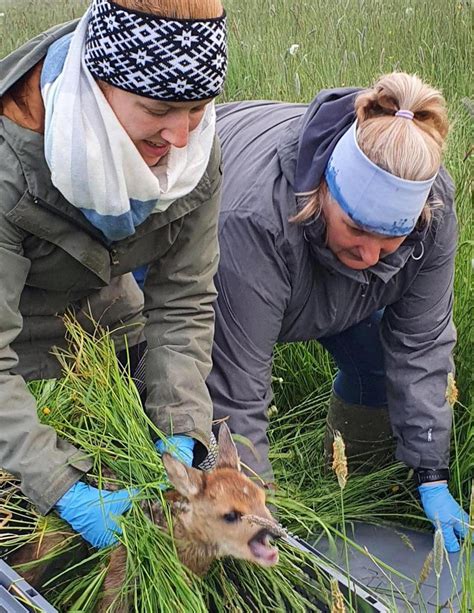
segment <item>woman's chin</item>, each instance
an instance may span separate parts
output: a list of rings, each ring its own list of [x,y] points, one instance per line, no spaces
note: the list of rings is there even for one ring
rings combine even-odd
[[[163,147],[151,147],[145,143],[143,143],[137,148],[142,158],[149,167],[154,167],[168,154],[169,150],[169,146]]]
[[[340,261],[346,266],[354,270],[364,270],[370,268],[371,265],[367,264],[362,260],[346,254],[344,253],[340,253],[336,255]]]
[[[150,155],[140,152],[141,154],[142,159],[143,159],[147,166],[152,167],[156,166],[162,158],[163,156]]]

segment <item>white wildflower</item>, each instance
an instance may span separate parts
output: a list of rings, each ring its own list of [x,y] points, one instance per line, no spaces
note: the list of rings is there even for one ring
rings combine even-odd
[[[296,55],[299,49],[300,45],[298,44],[293,44],[289,47],[288,51],[289,55],[294,56]]]

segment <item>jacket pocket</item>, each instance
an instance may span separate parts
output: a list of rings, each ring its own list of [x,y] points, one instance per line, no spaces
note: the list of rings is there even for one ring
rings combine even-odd
[[[70,220],[45,208],[37,198],[33,198],[29,192],[25,193],[18,203],[6,216],[14,224],[29,234],[24,241],[24,254],[32,263],[28,282],[39,288],[61,290],[88,288],[99,288],[109,283],[111,276],[110,255],[108,250],[102,243],[79,227]],[[71,258],[64,258],[64,252]]]

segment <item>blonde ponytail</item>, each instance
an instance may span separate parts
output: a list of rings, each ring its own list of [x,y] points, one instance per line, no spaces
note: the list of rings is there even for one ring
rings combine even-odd
[[[392,73],[381,77],[371,89],[363,92],[356,98],[355,107],[358,123],[357,142],[368,158],[380,167],[395,175],[408,180],[426,180],[436,173],[441,163],[443,148],[448,131],[448,122],[445,102],[440,92],[420,80],[417,76],[404,73]],[[410,110],[414,115],[413,120],[395,116],[396,112],[401,109]]]
[[[355,110],[358,123],[357,140],[359,146],[368,158],[378,166],[391,173],[404,179],[421,181],[431,178],[438,170],[441,163],[444,146],[449,127],[445,100],[440,92],[429,85],[422,82],[419,77],[400,72],[396,72],[380,77],[373,87],[360,93],[355,100]],[[321,211],[321,200],[327,196],[324,179],[314,193],[308,196],[306,206],[290,221],[303,222]],[[428,223],[431,216],[431,208],[434,203],[426,203],[419,220],[419,225]],[[412,120],[394,115],[400,109],[411,111],[414,116]]]

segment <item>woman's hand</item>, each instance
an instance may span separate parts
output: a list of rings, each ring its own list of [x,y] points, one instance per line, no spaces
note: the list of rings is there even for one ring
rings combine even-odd
[[[118,517],[127,511],[131,505],[131,498],[138,490],[127,491],[129,490],[109,491],[101,490],[80,481],[74,484],[59,500],[55,506],[60,516],[64,520],[89,543],[96,548],[104,548],[117,542],[117,534],[121,534],[121,529],[117,523]]]
[[[195,440],[193,438],[183,435],[175,435],[167,438],[166,442],[160,439],[155,442],[155,447],[161,456],[165,451],[169,453],[177,459],[181,461],[188,466],[192,466],[193,460],[193,452],[195,444]]]
[[[444,538],[445,548],[450,554],[460,550],[460,545],[457,537],[462,538],[466,538],[469,533],[469,519],[468,515],[455,500],[449,491],[448,486],[446,482],[438,482],[434,483],[427,483],[418,487],[423,507],[426,515],[432,522],[435,528],[440,527]]]

